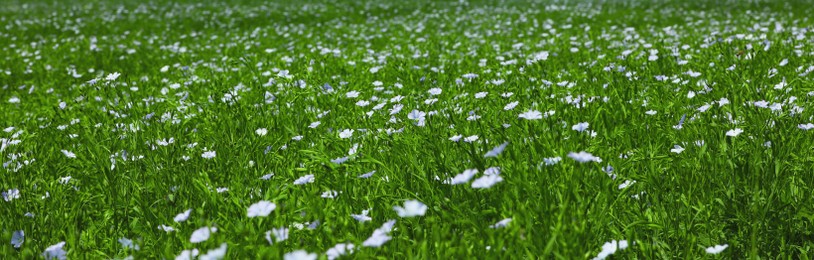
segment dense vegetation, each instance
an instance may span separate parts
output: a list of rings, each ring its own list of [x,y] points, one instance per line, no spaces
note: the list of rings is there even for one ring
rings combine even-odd
[[[806,1],[573,1],[254,1],[97,1],[8,1],[0,7],[0,152],[3,164],[0,174],[0,258],[139,259],[317,259],[455,259],[478,258],[602,259],[606,257],[655,259],[746,258],[810,259],[814,251],[814,79],[814,24],[809,17],[814,6]]]

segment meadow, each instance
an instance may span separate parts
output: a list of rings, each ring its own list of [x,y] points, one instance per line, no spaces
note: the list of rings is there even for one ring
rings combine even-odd
[[[6,0],[0,7],[0,191],[0,259],[709,259],[811,259],[814,254],[814,23],[810,17],[814,7],[809,1],[567,1],[465,0],[260,1]]]

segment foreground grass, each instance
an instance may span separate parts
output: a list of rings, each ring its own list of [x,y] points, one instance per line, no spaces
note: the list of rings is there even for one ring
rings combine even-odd
[[[357,2],[338,5],[309,0],[286,4],[245,1],[240,2],[123,4],[99,1],[76,4],[14,2],[1,9],[0,102],[4,167],[0,180],[4,201],[0,202],[0,256],[24,259],[40,257],[47,248],[64,240],[68,258],[173,258],[194,247],[204,253],[226,243],[228,259],[277,258],[300,249],[320,255],[341,242],[356,246],[348,258],[421,259],[482,258],[541,258],[577,259],[597,257],[606,241],[625,240],[629,246],[614,253],[621,258],[810,258],[814,239],[813,169],[811,100],[813,95],[810,5],[798,2],[715,5],[708,2],[626,4],[622,2],[560,5],[515,1],[498,4],[483,2]],[[448,179],[474,168],[481,179],[490,167],[498,167],[502,181],[487,188],[473,188],[472,182],[450,186]],[[374,231],[393,218],[392,239],[379,247],[363,246]],[[402,218],[393,207],[415,199],[427,206],[425,213]],[[273,202],[277,207],[266,217],[249,217],[249,206],[262,201]],[[193,232],[205,226],[218,228],[206,241],[192,243]],[[288,227],[288,239],[267,242],[266,231]],[[582,164],[568,155],[583,150],[597,157]],[[20,229],[26,240],[17,248],[9,241]],[[369,208],[369,222],[351,217]],[[707,247],[727,245],[719,254],[707,254]],[[178,222],[173,219],[190,208],[188,219]],[[484,156],[508,141],[501,154]],[[531,111],[541,112],[541,119],[525,119]],[[489,227],[504,219],[512,219],[505,227]],[[130,239],[139,249],[122,247]],[[299,184],[310,174],[314,181]]]

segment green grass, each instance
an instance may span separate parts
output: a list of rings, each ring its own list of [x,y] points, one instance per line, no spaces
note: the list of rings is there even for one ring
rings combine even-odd
[[[811,259],[814,249],[814,130],[801,129],[812,120],[814,85],[811,72],[814,50],[810,3],[803,1],[754,1],[750,3],[711,1],[574,2],[554,5],[544,1],[347,1],[206,1],[151,2],[98,0],[73,3],[49,1],[11,1],[0,8],[0,123],[3,146],[0,190],[19,190],[19,198],[0,200],[0,259],[40,259],[47,247],[63,241],[70,259],[172,259],[183,251],[196,248],[203,254],[226,242],[228,259],[274,259],[301,249],[327,260],[326,251],[340,242],[356,245],[346,259],[535,259],[589,259],[598,255],[606,241],[626,240],[630,245],[610,258],[673,259]],[[477,179],[489,167],[499,167],[503,181],[485,190],[443,182],[468,169],[478,169]],[[391,218],[396,221],[390,240],[380,247],[364,247],[362,243]],[[428,206],[425,215],[402,219],[393,208],[415,199]],[[248,218],[248,206],[263,200],[277,204],[267,217]],[[190,243],[192,232],[208,225],[219,230],[203,243]],[[289,239],[269,244],[265,232],[282,227],[290,228]],[[578,163],[567,155],[584,150],[600,158],[601,162]],[[555,113],[536,121],[519,118],[520,114],[531,110]],[[407,117],[413,109],[428,113],[423,127]],[[18,249],[11,245],[12,232],[24,230],[25,241]],[[350,216],[369,208],[370,221],[362,223]],[[125,249],[117,240],[131,238],[141,250]],[[506,149],[496,157],[483,156],[506,141]],[[192,208],[188,220],[176,224],[174,216]],[[313,173],[314,182],[295,186],[296,180]],[[705,248],[728,244],[720,254],[708,254]],[[782,105],[774,109],[755,106],[756,100]],[[513,219],[505,228],[489,228],[506,217]],[[546,60],[526,62],[543,50],[549,54]],[[571,128],[582,121],[590,124],[584,133]],[[338,191],[336,198],[321,198],[324,191]],[[355,129],[351,138],[339,137],[344,129]],[[211,160],[201,157],[207,149],[217,153]],[[546,166],[545,159],[557,157],[562,161]],[[743,129],[739,136],[726,136],[732,129]],[[175,232],[160,231],[159,225],[172,226]],[[443,91],[434,97],[428,92],[435,87]],[[114,81],[104,79],[112,73],[121,73]],[[475,135],[479,140],[466,143],[463,138]],[[288,70],[290,77],[278,76],[278,70]],[[375,170],[370,179],[356,177]],[[330,161],[349,156],[343,164]],[[674,127],[685,114],[681,129]],[[676,144],[686,150],[671,152]]]

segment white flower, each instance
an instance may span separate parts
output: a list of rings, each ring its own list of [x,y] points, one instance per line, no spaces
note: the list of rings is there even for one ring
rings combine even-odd
[[[331,160],[331,162],[337,164],[341,164],[348,160],[349,159],[351,158],[347,156],[344,157],[341,157]]]
[[[352,129],[345,129],[339,133],[339,137],[343,139],[345,139],[349,138],[353,136],[354,130]]]
[[[61,177],[59,181],[60,184],[64,184],[62,185],[69,183],[72,178],[72,176],[67,176],[65,177]]]
[[[583,122],[572,126],[572,130],[579,131],[577,132],[582,132],[586,130],[589,126],[589,123],[585,122]]]
[[[113,72],[115,73],[111,73],[106,76],[105,80],[109,81],[113,81],[117,79],[121,74],[117,72]]]
[[[175,229],[173,227],[164,225],[163,224],[158,226],[158,229],[162,230],[168,233],[171,232],[175,231]]]
[[[498,222],[493,225],[490,226],[490,228],[500,228],[508,226],[508,225],[512,220],[511,218],[507,218]]]
[[[686,149],[678,145],[674,145],[674,148],[670,150],[671,152],[679,154],[683,152]]]
[[[468,169],[461,173],[446,181],[445,183],[452,185],[456,185],[466,183],[470,181],[472,177],[473,177],[478,173],[478,169]]]
[[[66,255],[67,252],[63,249],[65,242],[63,241],[56,244],[49,246],[42,254],[44,258],[48,260],[53,259],[65,260],[67,256]]]
[[[602,162],[601,158],[594,156],[591,154],[587,152],[583,151],[577,153],[571,152],[568,155],[568,157],[577,161],[581,163],[592,162],[590,161],[598,162]]]
[[[260,201],[251,205],[248,209],[247,214],[247,216],[251,218],[256,217],[265,217],[269,215],[276,207],[276,205],[269,201],[267,201],[263,200],[265,201]]]
[[[193,209],[189,209],[185,211],[179,214],[178,214],[174,217],[174,221],[179,223],[187,220],[189,217],[192,210]]]
[[[275,239],[276,242],[279,242],[287,240],[289,236],[289,229],[284,227],[280,227],[282,228],[276,228],[266,232],[267,239],[271,245],[271,238],[270,240],[271,235],[273,235]]]
[[[645,112],[645,114],[650,115],[654,115],[658,112],[654,110],[649,110]]]
[[[177,256],[176,256],[175,260],[191,260],[195,258],[199,254],[199,250],[197,249],[194,249],[190,250],[184,250]]]
[[[624,189],[636,183],[636,181],[626,180],[626,181],[618,186],[618,189]]]
[[[536,111],[532,110],[520,114],[519,117],[527,120],[535,120],[542,119],[542,114],[540,111]]]
[[[332,199],[338,196],[338,192],[334,190],[329,190],[331,191],[326,191],[321,194],[322,199],[323,198],[327,198]]]
[[[723,106],[727,104],[730,104],[730,102],[727,98],[723,97],[718,101],[718,103],[719,107]]]
[[[726,136],[734,137],[737,136],[743,132],[743,130],[739,128],[735,128],[735,129],[730,130],[726,132]]]
[[[427,210],[427,206],[420,202],[416,200],[409,200],[404,202],[404,207],[398,206],[394,206],[393,208],[397,213],[400,217],[405,218],[419,216],[423,216]]]
[[[284,260],[316,260],[318,256],[314,253],[310,253],[304,250],[298,250],[288,253],[287,252],[284,256]]]
[[[398,113],[403,109],[403,105],[401,104],[395,104],[390,110],[390,115],[394,115]]]
[[[409,113],[408,114],[408,119],[413,120],[422,120],[425,118],[426,114],[425,112],[417,110],[413,110]]]
[[[485,158],[496,157],[500,154],[502,153],[505,148],[509,143],[510,142],[505,142],[500,145],[494,148],[488,152],[484,155]]]
[[[359,178],[370,178],[376,171],[374,170],[372,171],[371,171],[367,173],[357,176]]]
[[[366,247],[379,247],[391,239],[391,237],[387,235],[391,232],[396,221],[394,220],[390,220],[383,224],[380,228],[376,229],[370,237],[364,241],[362,245]]]
[[[470,143],[478,140],[480,138],[476,135],[474,135],[464,138],[464,142]]]
[[[265,136],[268,132],[269,131],[265,128],[260,128],[256,130],[255,133],[260,136]]]
[[[505,106],[504,107],[503,109],[506,111],[514,109],[519,103],[518,101],[514,101],[509,103]]]
[[[215,157],[216,157],[216,151],[205,151],[201,156],[206,159],[211,159]]]
[[[549,158],[544,158],[543,160],[545,164],[545,165],[550,166],[550,165],[554,165],[561,161],[563,159],[560,157],[551,157]]]
[[[613,241],[607,242],[603,244],[601,252],[597,255],[598,256],[592,259],[595,260],[600,260],[605,259],[609,256],[613,254],[618,250],[622,250],[627,248],[629,243],[625,240],[618,241],[614,240]]]
[[[366,247],[380,247],[391,239],[391,237],[387,234],[378,233],[374,232],[369,238],[364,241],[362,245]]]
[[[351,214],[351,218],[352,217],[356,220],[363,223],[364,222],[366,222],[372,220],[372,218],[368,216],[370,209],[365,209],[367,210],[363,210],[361,214]]]
[[[438,95],[440,95],[442,92],[443,91],[439,88],[433,88],[429,90],[428,89],[428,93],[433,96]]]
[[[313,183],[314,181],[314,176],[313,174],[309,174],[301,177],[294,181],[293,185],[303,185],[309,183]]]
[[[814,124],[810,123],[806,123],[808,124],[799,124],[798,127],[799,129],[806,130],[806,131],[809,130],[814,129]]]
[[[484,170],[484,175],[499,175],[501,170],[500,171],[500,167],[491,167]]]
[[[343,255],[353,253],[354,245],[349,243],[345,243],[345,244],[340,243],[329,249],[326,253],[328,260],[333,260]]]
[[[331,162],[337,164],[341,164],[348,160],[350,158],[348,157],[339,157],[341,158],[332,159]]]
[[[474,96],[476,99],[480,99],[486,97],[488,93],[489,92],[479,92],[474,95]]]
[[[450,141],[457,142],[464,136],[461,135],[456,135],[454,136],[449,138]]]
[[[773,103],[770,107],[769,106],[770,110],[774,111],[778,111],[782,110],[782,104],[778,103]]]
[[[2,192],[2,196],[5,201],[8,202],[9,202],[15,199],[19,199],[20,198],[20,194],[19,189],[10,189],[6,192]]]
[[[72,152],[65,150],[61,150],[61,151],[66,157],[71,158],[76,158],[76,155]]]
[[[354,98],[358,97],[360,93],[357,91],[349,91],[351,92],[347,92],[346,95],[347,98]]]
[[[22,245],[24,243],[25,237],[24,232],[23,230],[19,230],[13,232],[11,240],[11,243],[13,247],[19,249]]]
[[[201,260],[219,260],[224,258],[227,250],[227,243],[223,243],[217,248],[209,250],[206,254],[202,255],[197,259]]]
[[[478,77],[478,75],[476,74],[471,73],[467,73],[467,74],[462,75],[462,77],[468,79],[472,79]]]
[[[193,232],[190,238],[190,242],[193,243],[199,243],[208,240],[211,234],[212,233],[217,232],[217,228],[215,227],[203,227],[198,229]]]
[[[540,51],[542,52],[535,53],[529,61],[528,63],[532,63],[540,61],[544,61],[548,59],[549,55],[549,52],[545,51]]]
[[[139,250],[140,248],[138,245],[134,244],[134,242],[132,240],[125,237],[121,238],[117,241],[122,245],[122,247],[126,249],[130,249]]]
[[[494,185],[504,180],[503,179],[500,175],[486,175],[479,178],[472,182],[471,187],[474,188],[478,188],[480,189],[485,188],[489,188]]]
[[[313,128],[312,129],[317,127],[322,123],[319,121],[315,121],[317,122],[312,122],[309,126],[309,128]]]
[[[350,148],[348,153],[349,155],[353,155],[357,153],[359,146],[358,142],[357,144],[355,144]]]
[[[728,244],[725,244],[721,245],[717,245],[710,247],[706,248],[706,253],[711,254],[718,254],[725,250],[728,246]]]
[[[355,103],[355,104],[360,107],[365,107],[369,105],[370,103],[369,101],[365,100],[360,100]]]

